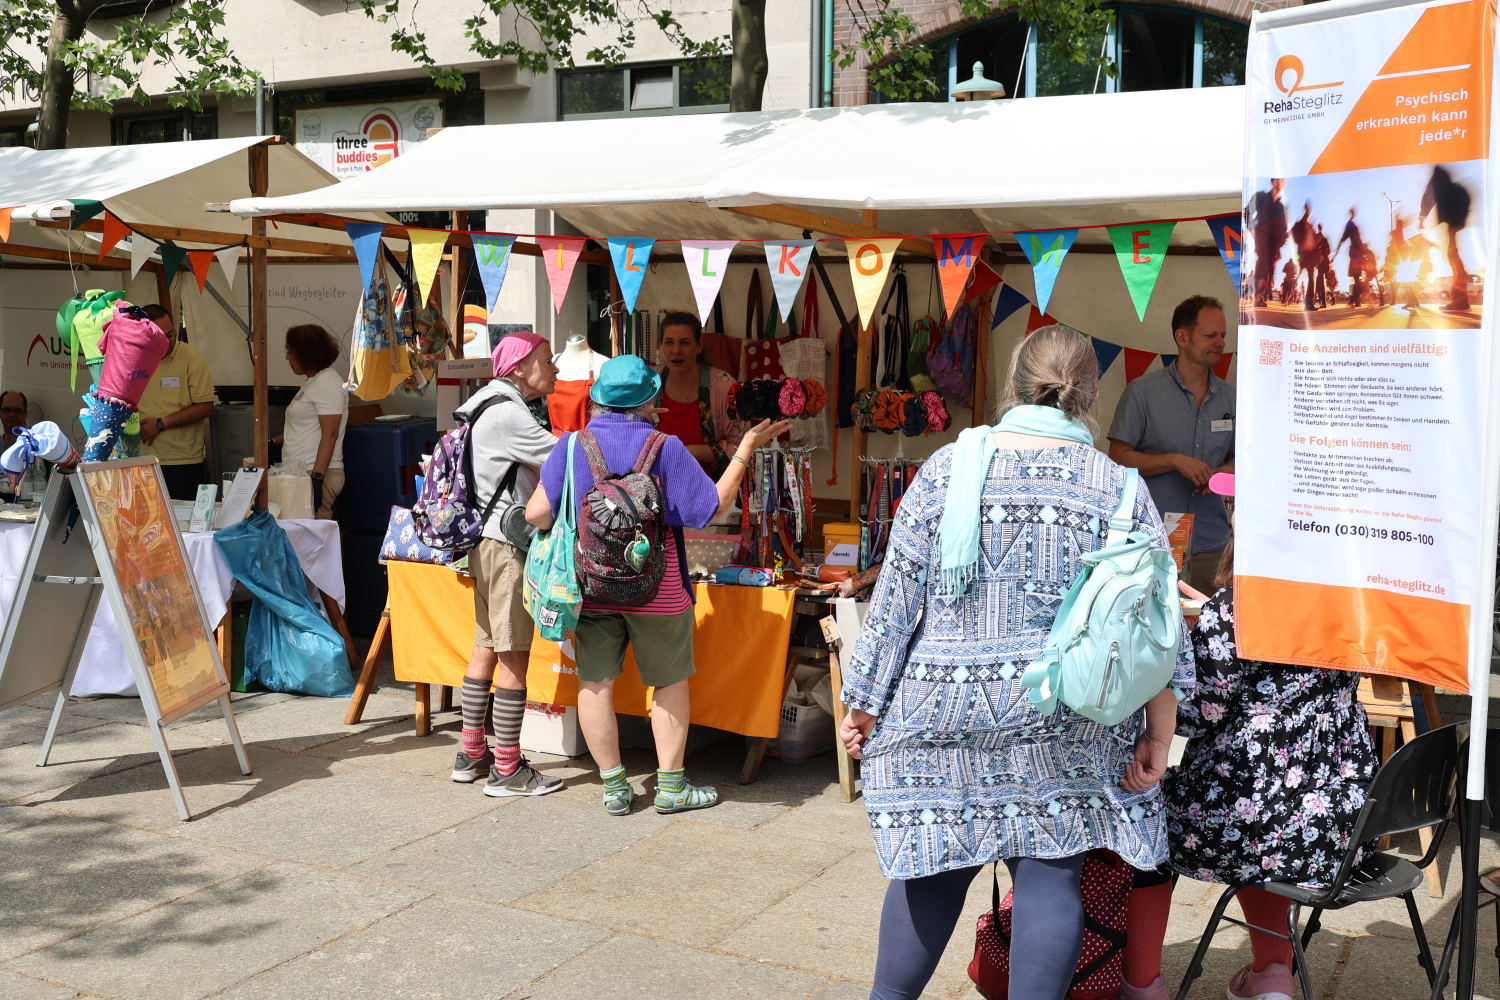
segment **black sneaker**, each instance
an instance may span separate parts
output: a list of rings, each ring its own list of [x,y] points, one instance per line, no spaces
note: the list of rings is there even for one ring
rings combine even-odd
[[[522,796],[536,796],[543,795],[562,789],[563,779],[538,773],[523,755],[520,759],[520,765],[515,773],[503,778],[492,766],[484,790],[485,795],[493,797]]]
[[[461,750],[457,755],[453,771],[451,773],[451,781],[462,783],[472,783],[480,779],[492,768],[494,759],[491,750],[487,747],[483,756],[479,758],[472,758]]]

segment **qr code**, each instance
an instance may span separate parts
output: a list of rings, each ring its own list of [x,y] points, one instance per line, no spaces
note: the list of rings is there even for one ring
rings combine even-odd
[[[1260,350],[1260,364],[1265,365],[1275,365],[1279,366],[1282,362],[1283,346],[1282,341],[1273,341],[1262,339]]]

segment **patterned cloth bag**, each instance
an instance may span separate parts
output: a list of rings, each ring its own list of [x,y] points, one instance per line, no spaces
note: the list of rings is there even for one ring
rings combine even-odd
[[[927,355],[927,366],[931,376],[942,390],[959,405],[971,408],[975,373],[977,315],[972,303],[965,303],[957,309],[942,333]]]
[[[577,574],[575,553],[577,537],[573,439],[579,431],[561,443],[568,449],[564,484],[559,503],[558,517],[551,529],[539,532],[529,550],[525,570],[524,602],[542,637],[560,643],[576,628],[583,597]]]
[[[594,486],[583,499],[578,537],[578,568],[583,595],[601,602],[621,606],[641,606],[653,601],[666,570],[664,534],[665,499],[660,479],[651,473],[667,435],[654,430],[649,434],[632,469],[620,477],[610,473],[594,434],[586,429],[577,435],[594,478]]]
[[[426,545],[417,537],[415,523],[410,509],[392,505],[387,529],[377,560],[382,564],[392,561],[416,562],[440,565],[452,565],[456,552],[434,549]]]
[[[1115,1000],[1122,988],[1122,968],[1128,898],[1133,882],[1133,869],[1111,851],[1097,850],[1086,853],[1081,878],[1085,928],[1082,949],[1066,1000]],[[997,875],[992,888],[992,909],[980,915],[977,923],[975,952],[967,972],[980,994],[988,1000],[1005,1000],[1008,996],[1013,894],[1008,892],[1001,901]]]

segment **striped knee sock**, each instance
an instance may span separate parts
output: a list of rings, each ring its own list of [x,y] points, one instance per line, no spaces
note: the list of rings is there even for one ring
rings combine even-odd
[[[657,773],[657,787],[659,791],[669,794],[681,793],[686,786],[685,768],[670,769],[659,769]]]
[[[519,742],[526,701],[526,690],[495,689],[492,710],[492,720],[495,736],[495,768],[502,777],[513,775],[519,766],[520,758]]]
[[[474,760],[482,758],[488,750],[484,729],[485,715],[488,705],[490,681],[465,676],[460,694],[462,719],[462,748],[464,753]]]

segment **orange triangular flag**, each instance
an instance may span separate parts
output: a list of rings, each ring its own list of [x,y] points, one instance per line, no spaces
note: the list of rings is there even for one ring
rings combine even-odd
[[[189,251],[188,256],[193,271],[197,280],[200,295],[204,290],[210,266],[214,258],[214,251]]]
[[[1127,384],[1142,376],[1157,357],[1157,353],[1125,347],[1123,351],[1124,355]]]
[[[960,236],[948,236],[940,235],[933,238],[946,315],[951,316],[959,303],[959,296],[968,280],[977,257],[976,250],[976,241],[982,244],[984,237],[972,235]]]
[[[0,241],[9,242],[10,236],[12,216],[15,207],[7,207],[5,208],[0,208]]]
[[[1230,367],[1234,355],[1232,352],[1223,354],[1219,363],[1213,367],[1213,370],[1218,377],[1222,379],[1227,379]]]
[[[131,232],[130,228],[121,220],[107,211],[104,218],[101,241],[100,260],[102,261],[117,244],[123,238]]]

